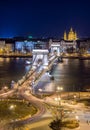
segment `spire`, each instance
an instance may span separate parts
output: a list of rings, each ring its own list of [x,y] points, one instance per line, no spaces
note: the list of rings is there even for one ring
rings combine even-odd
[[[72,26],[70,29],[70,32],[73,32]]]
[[[64,35],[64,40],[67,40],[67,35],[65,30]]]
[[[75,30],[74,39],[77,40],[77,34]]]

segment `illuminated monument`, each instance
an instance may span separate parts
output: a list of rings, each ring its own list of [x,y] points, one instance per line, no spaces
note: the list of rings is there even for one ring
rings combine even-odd
[[[46,49],[33,49],[32,53],[33,55],[33,68],[36,68],[40,66],[41,64],[42,66],[42,68],[47,68],[48,66],[48,55],[49,51]]]
[[[66,30],[64,33],[64,40],[70,41],[77,40],[77,33],[73,31],[72,27],[67,35]]]

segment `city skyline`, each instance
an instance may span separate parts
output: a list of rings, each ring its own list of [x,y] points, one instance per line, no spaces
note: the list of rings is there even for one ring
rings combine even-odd
[[[24,36],[28,36],[30,35],[34,37],[55,37],[62,38],[63,36],[64,31],[66,31],[68,32],[71,27],[77,32],[78,37],[90,37],[90,25],[89,27],[90,20],[90,16],[89,14],[90,10],[89,6],[90,4],[89,0],[82,0],[84,1],[78,0],[73,1],[69,0],[68,1],[56,0],[50,1],[52,0],[47,1],[47,0],[24,0],[20,1],[22,0],[1,0],[0,5],[0,14],[1,18],[0,23],[0,37],[5,37]]]

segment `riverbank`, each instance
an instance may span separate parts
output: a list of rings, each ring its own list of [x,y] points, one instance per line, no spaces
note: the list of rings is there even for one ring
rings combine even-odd
[[[90,59],[90,54],[84,53],[86,54],[73,53],[69,54],[65,53],[67,54],[63,54],[62,57],[65,58],[76,59],[85,60]]]
[[[87,54],[72,53],[68,54],[70,53],[65,53],[67,54],[62,54],[62,58],[66,58],[75,59],[85,60],[90,59],[90,54],[85,53]],[[0,54],[0,57],[3,58],[18,58],[16,57],[23,58],[31,58],[33,56],[32,53],[23,54],[21,53],[12,53],[8,54]]]
[[[75,59],[86,60],[90,60],[90,56],[85,57],[83,56],[62,56],[62,58]]]
[[[15,58],[19,57],[20,58],[25,58],[23,57],[27,58],[31,58],[32,56],[32,54],[31,53],[27,54],[23,54],[15,53],[17,54],[12,53],[14,54],[0,54],[0,57],[3,58]]]

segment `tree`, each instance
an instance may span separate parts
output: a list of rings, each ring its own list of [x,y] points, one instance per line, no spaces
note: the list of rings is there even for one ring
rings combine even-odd
[[[53,120],[50,124],[49,127],[53,130],[61,130],[62,128],[62,120],[60,119],[55,119],[57,120]]]

